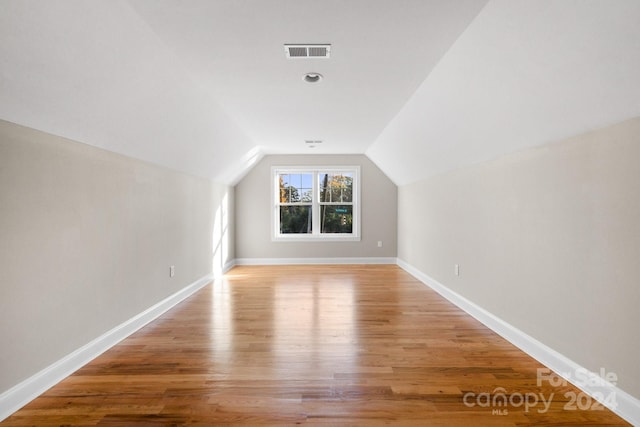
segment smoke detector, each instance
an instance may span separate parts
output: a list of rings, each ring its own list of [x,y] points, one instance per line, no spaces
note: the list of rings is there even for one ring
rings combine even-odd
[[[323,143],[323,141],[321,140],[305,140],[305,143],[307,147],[311,149],[316,148],[316,146]]]
[[[330,56],[331,44],[285,44],[284,47],[286,56],[288,59],[303,58],[329,58]]]

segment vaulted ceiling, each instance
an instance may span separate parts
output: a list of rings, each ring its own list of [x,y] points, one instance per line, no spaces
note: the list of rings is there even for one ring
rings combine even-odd
[[[269,153],[365,153],[399,185],[520,149],[546,143],[640,115],[640,3],[636,0],[401,0],[39,0],[4,0],[0,7],[0,118],[182,171],[233,184],[260,156]],[[331,43],[330,59],[287,59],[283,45],[290,43]],[[324,80],[310,84],[301,79],[306,72],[322,73]],[[304,140],[323,140],[312,149]]]

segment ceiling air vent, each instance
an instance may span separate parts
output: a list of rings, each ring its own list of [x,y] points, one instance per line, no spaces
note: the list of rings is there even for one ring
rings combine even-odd
[[[330,56],[331,44],[285,44],[284,46],[287,59],[288,58],[329,58]]]

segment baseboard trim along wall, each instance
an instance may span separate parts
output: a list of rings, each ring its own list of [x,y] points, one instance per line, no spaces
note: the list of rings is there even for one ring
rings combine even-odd
[[[309,265],[332,264],[396,264],[396,257],[338,257],[334,258],[328,257],[330,258],[239,258],[234,260],[234,265]]]
[[[236,264],[235,259],[232,259],[224,264],[222,271],[222,275],[226,273],[233,268]]]
[[[0,422],[15,412],[53,386],[104,352],[166,312],[205,286],[213,280],[213,276],[207,275],[170,296],[114,328],[25,380],[0,395]]]
[[[622,418],[634,425],[640,426],[640,401],[616,386],[601,379],[598,374],[590,371],[532,337],[443,285],[429,276],[402,260],[398,258],[397,265],[486,326],[569,382],[577,387],[593,399],[600,401],[605,406]]]

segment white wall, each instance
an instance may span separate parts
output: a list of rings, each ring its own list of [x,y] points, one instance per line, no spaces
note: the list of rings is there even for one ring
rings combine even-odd
[[[229,195],[225,186],[13,124],[0,120],[0,393],[8,389],[179,290],[211,273],[233,258],[233,247],[229,247],[232,232],[224,224],[222,203]],[[169,265],[176,265],[175,278],[169,278]]]
[[[236,258],[310,258],[361,257],[396,257],[396,248],[397,188],[365,155],[271,155],[263,158],[235,187],[236,231]],[[271,237],[271,214],[272,196],[271,166],[356,165],[361,167],[361,240],[354,242],[272,242]],[[383,248],[377,246],[377,241],[383,241]]]
[[[616,125],[563,141],[524,151],[400,187],[398,207],[398,257],[429,276],[595,373],[601,368],[619,375],[618,387],[640,398],[640,376],[638,327],[640,319],[640,117]],[[460,264],[460,276],[454,276],[454,264]]]

